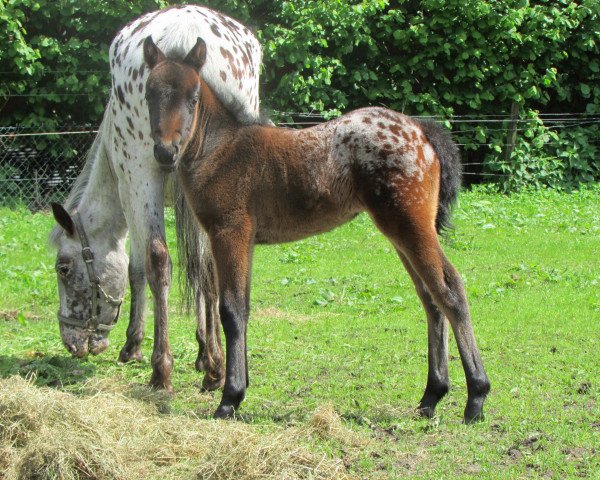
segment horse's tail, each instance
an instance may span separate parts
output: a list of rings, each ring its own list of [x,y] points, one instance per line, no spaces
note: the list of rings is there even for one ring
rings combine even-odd
[[[435,121],[421,121],[421,127],[429,142],[433,147],[439,160],[441,169],[439,194],[438,201],[438,209],[436,219],[436,229],[439,234],[453,227],[450,219],[452,207],[457,198],[461,184],[462,176],[462,166],[458,147],[453,140],[450,132]]]
[[[215,270],[208,238],[205,231],[200,227],[186,201],[179,180],[174,175],[173,187],[179,272],[179,283],[181,291],[182,303],[185,311],[189,313],[192,307],[203,310],[202,294],[212,299],[217,297]]]

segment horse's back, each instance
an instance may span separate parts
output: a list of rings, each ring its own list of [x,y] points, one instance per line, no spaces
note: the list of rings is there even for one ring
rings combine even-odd
[[[251,122],[259,117],[258,77],[262,54],[259,42],[248,28],[238,22],[222,14],[205,7],[194,5],[182,5],[149,13],[140,17],[129,24],[118,33],[111,44],[109,51],[109,57],[114,90],[120,103],[128,102],[132,111],[134,106],[143,107],[143,92],[148,73],[143,57],[143,42],[150,35],[158,47],[170,58],[183,58],[195,44],[199,37],[205,40],[207,47],[207,61],[202,72],[203,77],[226,107],[242,122]]]

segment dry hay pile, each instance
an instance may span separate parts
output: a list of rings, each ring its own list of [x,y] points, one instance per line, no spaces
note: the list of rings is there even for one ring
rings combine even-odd
[[[318,437],[327,439],[352,438],[354,434],[343,427],[338,416],[326,409],[319,411],[307,426],[266,431],[240,422],[203,420],[190,416],[160,414],[155,402],[129,398],[122,393],[94,387],[89,395],[76,396],[48,388],[38,388],[20,377],[0,380],[0,480],[98,479],[227,479],[350,479],[341,461],[309,450],[306,446]]]

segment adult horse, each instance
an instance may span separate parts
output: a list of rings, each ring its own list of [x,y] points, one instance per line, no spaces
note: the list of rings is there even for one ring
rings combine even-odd
[[[164,214],[164,183],[172,166],[158,163],[153,159],[158,149],[152,139],[155,133],[170,127],[156,123],[152,132],[145,97],[145,85],[149,70],[145,64],[142,51],[144,39],[151,34],[163,50],[171,56],[183,58],[195,43],[198,36],[206,37],[212,60],[205,67],[205,76],[218,97],[241,123],[251,122],[258,117],[258,77],[261,58],[260,45],[251,32],[237,21],[204,7],[184,5],[146,14],[123,28],[112,42],[109,52],[112,88],[105,114],[83,170],[64,206],[52,205],[57,224],[50,238],[57,249],[56,266],[60,299],[59,321],[62,340],[69,351],[78,357],[102,352],[108,345],[108,334],[117,320],[128,277],[131,290],[131,310],[126,342],[119,355],[120,361],[139,360],[144,332],[145,288],[148,282],[154,298],[154,347],[151,361],[153,370],[151,385],[170,390],[173,359],[167,333],[167,297],[171,282],[171,262],[165,239]],[[197,336],[200,346],[196,368],[206,370],[203,386],[212,390],[223,383],[223,353],[220,343],[217,301],[208,253],[203,248],[206,237],[197,229],[179,194],[176,211],[180,259],[187,271],[198,320]],[[168,152],[178,152],[178,138],[188,136],[188,131],[173,132],[169,145],[159,147]],[[125,240],[128,229],[130,239],[129,262],[125,251]],[[196,99],[181,99],[191,108]]]
[[[458,149],[447,132],[434,122],[421,122],[396,112],[381,108],[360,109],[318,126],[303,130],[287,129],[257,124],[243,126],[218,98],[204,77],[205,60],[213,55],[201,37],[183,61],[169,57],[149,37],[144,44],[145,60],[151,69],[146,88],[152,129],[159,125],[168,125],[170,130],[161,129],[154,137],[159,163],[175,166],[189,204],[209,236],[218,278],[221,319],[226,339],[226,373],[223,397],[214,417],[231,417],[244,397],[248,383],[246,332],[249,309],[249,294],[252,251],[256,243],[278,243],[291,241],[329,230],[366,211],[379,229],[392,243],[411,277],[427,314],[429,341],[429,371],[427,385],[419,406],[422,415],[431,416],[437,404],[449,387],[447,359],[447,318],[454,332],[466,377],[468,397],[464,418],[467,423],[482,417],[484,401],[490,386],[473,333],[465,291],[459,274],[443,253],[436,234],[449,223],[450,207],[457,195],[461,176],[461,167]],[[161,145],[169,143],[173,131],[190,132],[180,139],[178,154],[169,155]],[[191,105],[187,99],[194,99],[193,115],[186,117]]]

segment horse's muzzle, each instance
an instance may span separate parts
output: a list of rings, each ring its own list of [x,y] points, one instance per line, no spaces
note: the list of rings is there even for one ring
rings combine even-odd
[[[179,150],[178,146],[161,144],[154,144],[154,155],[157,162],[161,170],[166,172],[170,172],[174,170],[178,157]]]

